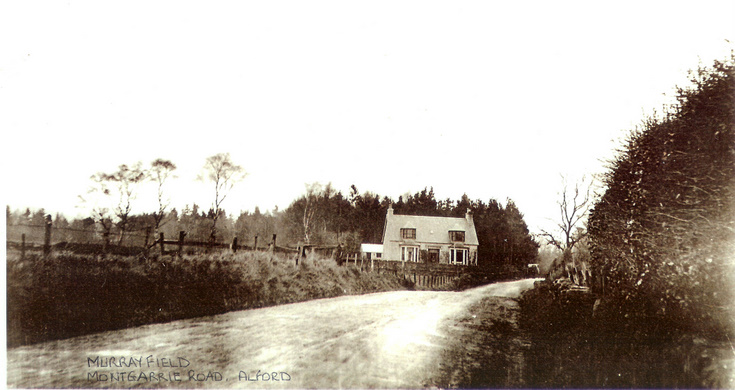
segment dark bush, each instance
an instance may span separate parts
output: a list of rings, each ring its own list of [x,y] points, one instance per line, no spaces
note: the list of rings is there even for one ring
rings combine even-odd
[[[540,387],[662,387],[668,388],[733,387],[732,368],[734,362],[731,340],[735,339],[735,195],[735,62],[734,56],[725,62],[716,62],[712,68],[691,72],[692,88],[678,88],[678,105],[667,110],[663,116],[646,119],[641,129],[632,134],[604,177],[605,191],[591,211],[588,223],[590,260],[594,273],[591,293],[580,293],[567,286],[547,283],[522,298],[523,326],[531,335],[532,345],[529,355],[529,386]]]
[[[597,292],[607,295],[607,302],[617,302],[617,309],[629,317],[654,318],[684,332],[702,332],[721,339],[734,336],[735,300],[732,287],[735,281],[735,150],[735,72],[732,58],[727,62],[716,62],[713,68],[692,72],[692,88],[678,88],[678,106],[668,110],[662,118],[652,118],[643,123],[643,129],[631,135],[622,153],[611,165],[611,169],[604,179],[607,189],[592,211],[589,219],[590,249],[593,266],[598,274],[604,276],[605,284],[596,285]]]

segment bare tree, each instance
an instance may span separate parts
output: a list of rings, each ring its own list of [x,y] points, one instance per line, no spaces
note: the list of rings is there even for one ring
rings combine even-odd
[[[542,229],[541,236],[545,238],[549,243],[563,252],[571,251],[576,244],[585,238],[587,234],[586,229],[581,228],[579,225],[584,222],[591,205],[590,197],[591,183],[587,183],[584,177],[570,189],[566,177],[562,176],[562,190],[559,195],[561,199],[557,203],[559,207],[560,217],[558,224],[558,230],[555,232],[550,232]]]
[[[222,211],[221,205],[235,184],[243,179],[247,174],[242,166],[233,163],[229,153],[220,153],[207,158],[204,167],[206,178],[214,184],[215,196],[211,211],[212,224],[210,234],[210,239],[213,243],[216,239],[216,225]]]
[[[306,243],[310,242],[311,237],[310,237],[314,219],[318,208],[319,197],[322,192],[322,186],[317,182],[310,184],[306,184],[306,191],[303,217],[304,239]]]
[[[102,233],[105,247],[110,244],[110,238],[112,227],[114,226],[111,202],[111,192],[109,186],[108,175],[103,173],[97,173],[89,178],[94,183],[87,191],[88,196],[79,195],[78,197],[83,204],[88,206],[91,217],[102,229]]]
[[[154,230],[157,235],[160,227],[160,226],[170,202],[169,198],[164,198],[164,185],[169,178],[173,176],[173,171],[178,167],[169,160],[157,159],[151,163],[151,167],[148,173],[148,177],[157,184],[158,211],[154,214],[155,226]]]
[[[122,244],[125,234],[129,227],[130,218],[132,210],[132,203],[136,196],[137,185],[142,182],[147,175],[141,167],[141,163],[139,162],[130,167],[124,164],[119,166],[118,170],[110,175],[108,175],[108,179],[116,186],[119,198],[114,211],[117,226],[120,230],[118,241],[118,245]]]
[[[137,163],[131,167],[125,164],[119,166],[117,171],[109,173],[98,172],[90,178],[95,183],[88,192],[91,195],[97,195],[92,202],[91,213],[96,222],[102,226],[105,244],[109,244],[109,238],[113,225],[119,227],[119,235],[117,244],[121,245],[129,226],[132,209],[132,203],[136,197],[137,186],[145,177],[145,173],[141,167],[141,163]],[[80,196],[83,202],[88,201]]]

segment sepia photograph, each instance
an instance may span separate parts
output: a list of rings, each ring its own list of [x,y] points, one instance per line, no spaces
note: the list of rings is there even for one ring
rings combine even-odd
[[[0,102],[5,245],[2,386],[14,389],[231,389],[735,388],[735,4],[732,0],[587,2],[583,1],[215,1],[6,0],[0,4]]]

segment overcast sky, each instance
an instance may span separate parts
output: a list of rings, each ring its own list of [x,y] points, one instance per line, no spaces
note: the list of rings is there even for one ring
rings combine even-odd
[[[118,165],[167,158],[180,167],[169,191],[177,208],[195,202],[206,208],[212,203],[211,186],[195,180],[207,156],[226,151],[250,173],[223,204],[227,211],[284,209],[304,191],[304,183],[329,183],[347,195],[350,185],[394,198],[432,185],[438,198],[514,199],[533,232],[555,217],[561,173],[573,179],[602,171],[627,132],[672,98],[675,85],[685,84],[687,70],[727,56],[735,41],[735,1],[592,2],[398,1],[121,1],[4,1],[0,8],[0,122],[2,131],[3,197],[11,208],[32,207],[74,216],[82,213],[77,196],[86,193],[92,173],[114,171]],[[145,190],[133,212],[153,211]]]

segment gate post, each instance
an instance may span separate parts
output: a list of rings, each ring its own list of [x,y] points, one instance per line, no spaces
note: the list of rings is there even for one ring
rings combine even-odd
[[[186,232],[185,231],[181,231],[179,232],[178,249],[178,256],[181,257],[183,252],[184,238],[186,234]]]

